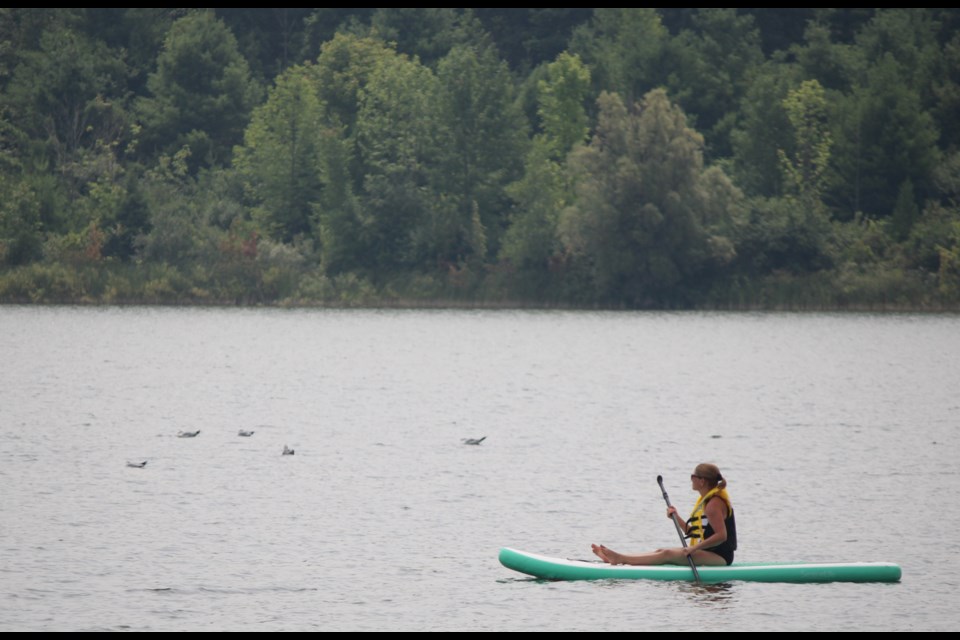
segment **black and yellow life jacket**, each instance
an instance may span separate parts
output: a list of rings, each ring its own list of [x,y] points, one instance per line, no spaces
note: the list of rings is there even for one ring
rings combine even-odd
[[[731,500],[726,490],[716,487],[704,495],[699,497],[691,515],[687,521],[688,529],[687,538],[691,540],[693,544],[700,544],[714,533],[714,529],[710,524],[705,512],[705,506],[712,498],[717,497],[723,501],[727,509],[727,515],[724,522],[727,533],[727,540],[723,545],[735,550],[737,546],[736,533],[736,525]]]

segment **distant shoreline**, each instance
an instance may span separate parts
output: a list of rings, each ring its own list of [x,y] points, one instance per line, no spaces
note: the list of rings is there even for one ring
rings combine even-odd
[[[317,310],[435,310],[544,311],[561,311],[658,312],[775,313],[865,313],[888,314],[960,314],[960,305],[939,305],[910,306],[886,303],[834,306],[810,304],[745,305],[673,307],[633,307],[609,305],[598,305],[550,304],[537,302],[445,300],[389,300],[359,304],[339,304],[319,302],[236,303],[203,301],[162,302],[137,300],[111,301],[107,302],[86,300],[35,301],[0,300],[0,307],[30,306],[41,307],[98,307],[210,308]]]

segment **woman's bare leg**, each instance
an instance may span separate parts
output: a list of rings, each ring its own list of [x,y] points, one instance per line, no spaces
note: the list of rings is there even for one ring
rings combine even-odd
[[[651,552],[633,555],[620,554],[602,545],[593,544],[592,551],[602,560],[610,564],[645,565],[663,565],[667,564],[684,565],[688,563],[687,557],[682,548],[661,549]],[[714,553],[707,551],[695,551],[692,556],[696,565],[701,566],[725,566],[725,561],[721,557]]]

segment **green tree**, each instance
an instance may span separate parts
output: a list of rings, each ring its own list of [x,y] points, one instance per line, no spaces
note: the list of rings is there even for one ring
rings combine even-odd
[[[753,9],[741,9],[742,12],[753,16],[761,35],[763,51],[768,58],[772,57],[778,53],[788,51],[791,46],[802,41],[805,26],[814,16],[815,10],[811,8],[757,8]]]
[[[256,204],[255,216],[272,237],[285,241],[312,231],[311,222],[321,191],[320,139],[323,111],[311,66],[294,66],[278,76],[275,86],[270,89],[267,101],[254,110],[244,137],[244,145],[236,149],[235,166],[245,178],[250,196]]]
[[[589,130],[589,119],[584,104],[590,88],[590,72],[577,55],[563,52],[546,69],[546,78],[538,83],[539,108],[538,113],[546,141],[555,148],[556,157],[563,157],[576,145],[583,142]]]
[[[598,126],[589,145],[575,150],[568,159],[575,183],[576,201],[563,212],[559,227],[567,250],[590,265],[600,300],[638,305],[682,301],[684,288],[689,291],[710,253],[703,217],[704,211],[727,210],[727,206],[709,202],[709,195],[723,192],[715,186],[704,188],[703,137],[688,127],[683,112],[669,101],[664,89],[650,91],[635,109],[628,109],[616,94],[600,94]],[[713,175],[709,181],[715,183],[719,176]]]
[[[901,82],[919,94],[923,108],[929,108],[932,88],[931,79],[942,55],[937,39],[938,26],[933,10],[912,8],[878,9],[872,19],[857,33],[856,44],[860,54],[871,65],[878,64],[889,56],[901,66]]]
[[[919,218],[920,213],[915,198],[912,182],[908,179],[901,184],[896,203],[891,218],[891,234],[896,240],[901,241],[905,240]]]
[[[933,83],[934,105],[932,112],[936,120],[935,124],[941,132],[940,147],[947,150],[955,150],[960,149],[960,118],[955,117],[960,111],[960,33],[957,33],[944,45]]]
[[[362,262],[362,248],[360,227],[362,214],[350,169],[354,161],[354,143],[345,134],[345,127],[327,127],[321,131],[319,143],[320,175],[323,186],[316,212],[317,236],[321,246],[321,256],[323,269],[329,273],[338,273],[356,268]]]
[[[138,257],[151,268],[146,273],[156,275],[143,285],[142,296],[161,299],[198,299],[229,300],[238,303],[264,302],[263,281],[265,263],[271,262],[270,256],[261,254],[261,245],[278,248],[260,235],[245,218],[240,202],[243,190],[233,169],[204,170],[198,177],[190,174],[188,149],[184,148],[173,156],[161,156],[157,163],[145,171],[140,181],[144,201],[150,213],[151,228],[137,239]]]
[[[835,109],[834,139],[832,169],[829,179],[829,195],[836,208],[849,219],[858,210],[873,218],[887,218],[894,208],[901,183],[909,179],[921,196],[930,190],[933,171],[941,158],[936,143],[939,133],[929,112],[923,109],[918,93],[911,90],[903,81],[906,71],[891,55],[886,55],[868,69],[864,83],[857,86],[851,94],[839,101]]]
[[[514,203],[509,227],[505,233],[501,257],[521,269],[543,272],[547,269],[550,259],[561,251],[557,230],[559,214],[570,202],[572,194],[564,164],[567,154],[578,145],[584,142],[588,133],[588,118],[584,104],[590,89],[590,73],[577,56],[564,52],[553,62],[546,66],[544,78],[539,81],[538,99],[542,133],[535,136],[525,161],[523,178],[507,187],[507,191]]]
[[[386,43],[376,37],[365,37],[344,33],[338,33],[323,45],[315,67],[315,79],[319,97],[325,106],[325,125],[337,127],[343,126],[347,137],[353,138],[360,101],[359,93],[366,85],[377,66],[383,59],[395,56],[396,52]]]
[[[734,235],[743,258],[740,264],[756,275],[778,269],[802,273],[827,268],[832,264],[831,249],[832,233],[823,199],[832,140],[829,128],[827,103],[824,88],[815,80],[807,80],[788,92],[782,103],[793,137],[790,154],[782,149],[777,150],[786,198],[755,199],[749,208],[748,228],[742,228]]]
[[[143,122],[143,147],[147,152],[170,154],[187,145],[191,150],[191,162],[194,167],[219,165],[229,161],[234,145],[240,143],[252,109],[259,100],[260,88],[252,79],[247,63],[239,52],[236,39],[227,27],[208,10],[197,10],[179,19],[172,25],[157,60],[157,71],[149,76],[148,85],[151,96],[140,101],[139,112]]]
[[[571,40],[570,50],[580,56],[590,69],[594,85],[600,90],[616,92],[624,97],[627,102],[631,103],[654,87],[666,84],[669,62],[665,58],[669,36],[655,8],[599,8],[594,11],[591,21],[575,30]]]
[[[73,22],[75,30],[103,43],[113,51],[123,52],[123,59],[128,68],[127,88],[136,95],[144,95],[149,74],[154,69],[158,51],[162,48],[165,37],[175,19],[183,16],[187,9],[148,7],[120,8],[79,8],[79,14]]]
[[[759,34],[752,16],[731,8],[705,8],[696,10],[692,15],[690,29],[685,29],[665,45],[669,52],[664,61],[668,66],[667,87],[674,101],[681,106],[698,130],[704,132],[709,155],[713,157],[729,157],[732,153],[730,135],[735,122],[739,104],[751,82],[755,70],[763,61]]]
[[[472,9],[512,70],[522,73],[554,59],[566,49],[575,28],[589,21],[594,9],[590,8],[524,8],[503,7],[499,8],[480,8]]]
[[[908,265],[927,273],[937,273],[940,280],[938,285],[948,299],[955,300],[960,292],[960,208],[960,152],[948,153],[934,172],[935,193],[937,197],[928,201],[919,217],[910,228],[909,234],[902,246]],[[906,189],[901,189],[901,197],[896,210],[908,209]],[[890,223],[896,231],[896,212]]]
[[[805,78],[816,79],[826,90],[848,93],[862,75],[865,64],[863,49],[848,43],[838,43],[833,40],[829,26],[817,20],[808,24],[805,33],[805,42],[801,45],[795,45],[791,49]]]
[[[436,79],[429,69],[403,55],[395,55],[381,60],[360,92],[360,106],[356,127],[356,136],[359,162],[363,172],[363,185],[360,203],[363,213],[360,231],[364,247],[362,262],[380,272],[413,266],[417,260],[417,236],[423,223],[424,213],[430,206],[428,187],[428,164],[436,154],[432,142],[430,100],[436,93]]]
[[[81,244],[81,236],[104,238],[88,254],[99,259],[103,254],[127,258],[132,254],[131,237],[141,229],[132,227],[143,220],[130,214],[135,207],[127,192],[123,156],[124,143],[133,140],[126,110],[129,71],[122,51],[110,48],[103,42],[67,25],[83,23],[83,12],[69,12],[63,16],[51,16],[36,39],[36,47],[19,52],[19,60],[3,98],[5,113],[10,115],[10,131],[16,131],[16,170],[7,177],[11,200],[6,218],[20,217],[31,241],[19,235],[17,255],[37,258],[36,242],[60,234],[73,234],[67,243]]]
[[[283,7],[249,8],[215,8],[216,14],[236,36],[239,49],[250,66],[252,75],[261,83],[268,82],[290,67],[303,63],[313,57],[303,55],[306,26],[305,22],[313,10],[309,8],[287,8]]]
[[[558,255],[562,249],[558,235],[558,224],[560,213],[569,203],[572,197],[568,176],[563,165],[553,157],[554,151],[545,136],[535,138],[525,163],[525,171],[522,179],[508,186],[507,192],[515,203],[510,220],[510,225],[504,236],[500,257],[524,271],[545,272],[552,257]]]
[[[0,173],[0,265],[21,265],[41,258],[42,243],[41,202],[35,191],[28,182],[20,180],[10,180]]]
[[[336,38],[336,34],[352,33],[356,34],[367,33],[369,22],[375,10],[371,8],[314,8],[304,20],[304,30],[302,47],[300,53],[300,61],[316,60],[324,44]]]
[[[801,274],[819,271],[832,267],[834,263],[833,248],[833,229],[825,216],[815,213],[792,198],[757,198],[748,199],[745,216],[737,219],[731,235],[737,253],[734,270],[751,278],[760,278],[771,273],[782,272]]]
[[[321,149],[330,154],[328,160],[321,160],[330,176],[336,175],[349,181],[341,185],[333,185],[329,180],[325,181],[336,204],[332,210],[348,217],[340,221],[351,229],[357,220],[347,224],[346,220],[357,214],[356,203],[349,194],[356,194],[363,190],[363,171],[356,148],[356,124],[361,102],[361,94],[380,62],[398,55],[391,47],[377,38],[344,33],[338,33],[323,45],[315,66],[313,81],[323,108],[322,126],[327,130]],[[338,234],[337,245],[344,249],[344,235]],[[341,168],[333,168],[332,161],[347,163]],[[338,251],[343,256],[353,252]],[[328,223],[328,234],[331,228]]]
[[[418,224],[437,203],[428,197],[428,165],[433,157],[434,141],[437,135],[432,124],[435,108],[431,101],[438,91],[433,74],[416,60],[405,57],[377,38],[340,33],[324,45],[315,68],[314,82],[324,107],[320,154],[322,192],[316,212],[325,268],[332,274],[356,269],[370,273],[411,264],[428,246],[430,233]]]
[[[955,150],[945,155],[942,161],[934,171],[934,177],[935,193],[938,199],[942,199],[950,207],[960,209],[960,150]]]
[[[455,44],[463,44],[459,27],[461,10],[450,8],[394,8],[377,8],[371,18],[371,29],[374,34],[386,41],[395,43],[397,51],[419,59],[424,65],[431,65],[447,54]]]
[[[72,178],[77,189],[95,176],[98,162],[105,161],[98,152],[111,149],[124,138],[126,121],[125,105],[127,69],[121,55],[100,43],[63,27],[44,31],[40,38],[39,49],[24,51],[11,79],[6,96],[13,122],[54,165],[58,173]]]
[[[795,66],[776,61],[768,61],[757,72],[741,103],[738,127],[731,133],[733,152],[732,172],[737,183],[751,196],[771,197],[781,195],[784,190],[783,177],[777,150],[783,150],[789,155],[793,154],[794,142],[790,122],[784,107],[784,101],[792,87],[799,83]]]
[[[935,88],[938,69],[942,69],[944,53],[937,40],[938,22],[933,11],[925,9],[887,9],[878,11],[856,34],[856,54],[862,61],[851,90],[835,101],[833,120],[834,147],[829,196],[839,216],[848,218],[860,210],[869,217],[884,218],[890,215],[895,206],[901,184],[909,178],[920,199],[925,198],[932,188],[932,171],[940,159],[936,142],[940,134],[932,114],[936,112],[938,101]]]
[[[426,250],[438,259],[456,263],[469,259],[485,260],[488,252],[494,255],[499,250],[500,236],[505,225],[508,198],[504,189],[520,175],[526,142],[523,117],[513,98],[513,83],[505,64],[499,60],[492,48],[456,47],[438,63],[436,92],[432,100],[432,116],[439,154],[431,182],[437,198],[428,227],[431,231]]]
[[[204,255],[210,234],[202,213],[196,203],[199,196],[196,179],[189,175],[189,150],[184,148],[173,156],[161,156],[156,165],[145,172],[143,178],[143,186],[152,224],[150,231],[139,239],[139,251],[142,258],[151,263],[184,267],[199,260]]]
[[[823,210],[822,198],[832,142],[828,124],[826,98],[822,86],[815,80],[803,82],[798,88],[789,92],[783,104],[795,138],[794,151],[791,157],[781,149],[778,154],[788,192],[797,196],[802,204],[813,212]]]

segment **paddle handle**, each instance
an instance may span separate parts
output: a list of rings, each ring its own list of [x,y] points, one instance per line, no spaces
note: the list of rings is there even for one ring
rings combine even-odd
[[[681,527],[679,518],[676,513],[672,513],[672,519],[684,549],[688,546]],[[694,561],[692,557],[688,554],[687,559],[697,584],[702,583]],[[658,476],[657,480],[668,508],[672,508],[672,505],[663,484],[662,476]]]

